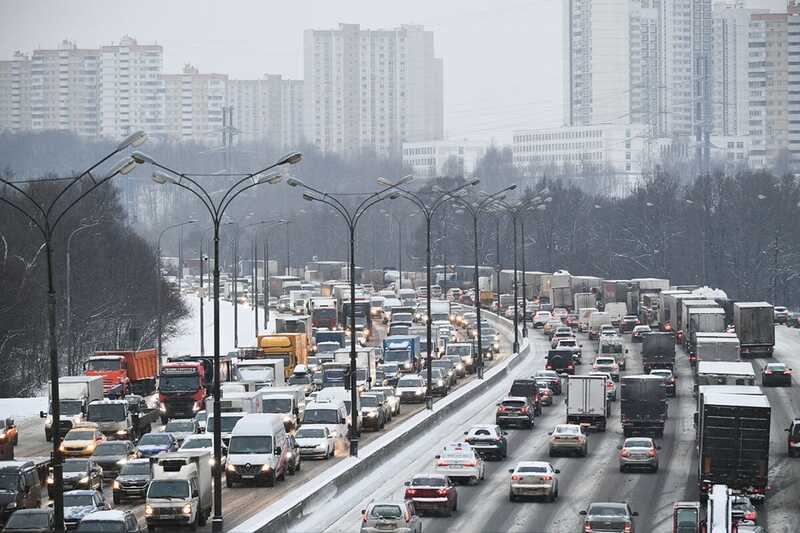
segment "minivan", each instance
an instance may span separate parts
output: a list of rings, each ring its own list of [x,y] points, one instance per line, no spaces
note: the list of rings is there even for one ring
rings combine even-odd
[[[0,523],[5,523],[11,513],[17,509],[40,508],[42,503],[41,492],[41,485],[37,467],[32,461],[13,461],[0,461],[0,477],[3,481],[0,493]]]
[[[308,403],[303,414],[302,427],[326,427],[336,440],[343,440],[347,438],[348,427],[347,418],[347,409],[343,401],[330,398],[326,399],[324,398]]]
[[[226,485],[231,488],[236,482],[249,481],[274,486],[276,479],[284,480],[287,471],[289,447],[282,416],[277,414],[261,413],[247,414],[238,421],[232,431],[228,450],[226,472]]]

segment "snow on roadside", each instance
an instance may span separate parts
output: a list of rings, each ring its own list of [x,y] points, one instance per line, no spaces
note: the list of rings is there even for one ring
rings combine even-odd
[[[0,418],[4,419],[11,418],[18,422],[27,418],[38,418],[40,411],[48,411],[47,396],[41,397],[17,398],[0,398]]]

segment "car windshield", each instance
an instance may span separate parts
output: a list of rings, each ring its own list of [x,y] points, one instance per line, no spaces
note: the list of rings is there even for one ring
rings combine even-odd
[[[361,407],[376,407],[380,404],[376,396],[370,396],[364,395],[366,396],[361,396]]]
[[[589,515],[598,516],[627,516],[627,513],[624,507],[618,506],[600,505],[591,505],[588,512]]]
[[[412,479],[411,486],[438,487],[443,487],[448,485],[444,477],[416,477]]]
[[[168,422],[165,427],[164,431],[169,433],[174,432],[194,432],[194,422],[189,420],[176,420]]]
[[[392,519],[399,519],[403,514],[402,509],[397,505],[374,505],[370,511],[370,516],[375,518]]]
[[[182,446],[181,449],[196,449],[209,448],[213,446],[213,442],[211,438],[198,438],[196,439],[187,439]]]
[[[325,430],[322,428],[300,428],[296,434],[296,438],[307,438],[312,439],[325,438]]]
[[[128,463],[122,467],[120,475],[137,476],[144,476],[150,474],[150,467],[149,463]]]
[[[652,447],[652,442],[648,439],[629,439],[625,441],[624,447],[629,448],[635,447],[640,448],[648,448]]]
[[[125,407],[123,403],[108,404],[104,404],[90,404],[88,407],[88,411],[87,420],[94,422],[101,422],[123,420],[125,417]]]
[[[305,424],[313,423],[322,424],[339,424],[339,412],[335,409],[307,409],[304,411],[303,422]]]
[[[15,473],[0,473],[0,489],[14,491],[19,489],[19,476]]]
[[[677,512],[676,520],[678,528],[692,528],[688,531],[694,532],[697,531],[698,517],[698,512],[694,509],[679,509]]]
[[[451,450],[446,450],[442,453],[442,457],[449,458],[460,459],[473,458],[474,454],[472,450],[466,449],[449,449]]]
[[[420,378],[404,378],[404,379],[399,380],[397,387],[418,387],[423,386],[423,380]]]
[[[290,385],[303,385],[312,383],[312,378],[310,374],[295,374],[289,378],[288,383]]]
[[[547,468],[540,466],[521,466],[517,468],[517,473],[547,473]]]
[[[121,359],[91,359],[86,364],[86,369],[90,371],[113,371],[120,370],[121,366]]]
[[[800,436],[800,424],[795,424],[791,434],[794,436]]]
[[[147,495],[147,499],[154,498],[173,498],[180,499],[189,497],[189,483],[185,480],[155,480],[150,483]]]
[[[64,438],[65,441],[71,441],[92,440],[94,437],[94,431],[80,431],[70,430]]]
[[[124,455],[128,453],[128,446],[124,443],[100,443],[95,450],[94,455],[97,456]]]
[[[172,443],[170,436],[165,434],[156,434],[148,433],[141,437],[138,443],[139,446],[168,446]]]
[[[90,494],[75,494],[65,493],[63,497],[64,499],[64,507],[74,507],[93,506],[95,502],[94,497]]]
[[[49,529],[49,512],[41,512],[19,513],[19,512],[11,515],[3,531],[31,529]]]
[[[231,438],[228,450],[229,454],[267,454],[272,453],[272,436],[249,436],[235,435]]]
[[[200,387],[200,379],[198,375],[171,375],[167,374],[160,377],[159,382],[159,390],[164,392],[195,391]]]
[[[60,416],[72,416],[82,414],[82,410],[83,402],[79,400],[62,400],[59,402],[60,408]],[[2,426],[2,422],[0,422],[0,426]]]
[[[666,378],[671,377],[672,373],[670,371],[666,370],[653,370],[652,369],[651,374],[652,375],[660,376]]]
[[[527,404],[523,401],[519,400],[506,400],[502,402],[502,406],[507,407],[517,408],[521,408],[525,406]]]
[[[467,356],[471,354],[471,346],[467,345],[453,346],[455,345],[448,345],[445,352],[449,355],[453,354],[461,356]]]
[[[291,399],[281,398],[264,398],[262,401],[262,413],[290,413],[292,410],[292,403]]]
[[[399,369],[399,365],[395,364],[382,364],[379,368],[383,370],[386,373],[390,374],[397,373]]]
[[[88,468],[88,461],[82,460],[68,460],[64,462],[62,467],[64,473],[75,472],[85,472]]]
[[[598,365],[612,365],[616,362],[615,359],[611,358],[597,358],[595,362]]]
[[[579,428],[575,426],[556,426],[554,433],[561,434],[566,434],[575,435],[579,434]]]
[[[230,433],[233,429],[238,421],[245,415],[243,414],[236,416],[223,416],[221,420],[220,426],[221,432]],[[214,429],[215,417],[211,416],[208,420],[208,424],[207,431],[213,433]]]
[[[81,521],[77,530],[80,533],[123,533],[125,530],[123,521],[113,521],[93,520],[87,521],[85,519]]]

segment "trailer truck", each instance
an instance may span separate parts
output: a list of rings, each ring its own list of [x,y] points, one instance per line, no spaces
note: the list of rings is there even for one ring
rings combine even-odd
[[[570,375],[567,380],[566,415],[567,423],[591,427],[593,429],[605,433],[607,423],[607,419],[610,415],[610,404],[607,397],[607,377],[602,375]]]
[[[94,401],[103,399],[104,391],[104,385],[102,376],[67,376],[59,378],[59,396],[60,420],[55,422],[52,418],[51,407],[52,403],[48,397],[48,412],[41,412],[40,416],[45,419],[45,433],[46,441],[51,442],[54,433],[53,428],[54,422],[57,427],[57,438],[63,437],[75,424],[85,421],[86,412],[89,404]]]
[[[662,376],[648,375],[623,376],[620,381],[621,399],[621,417],[624,436],[641,436],[662,437],[667,416],[666,387]]]
[[[418,336],[404,336],[398,335],[385,338],[383,342],[383,363],[398,363],[401,373],[414,373],[419,369],[420,363],[420,340]]]
[[[734,307],[734,323],[736,332],[740,342],[742,357],[772,357],[775,342],[774,319],[774,309],[772,305],[766,302],[735,302]]]
[[[690,356],[690,360],[693,364],[699,361],[722,361],[735,362],[740,361],[740,344],[738,338],[735,333],[698,332],[695,336],[694,350],[695,354]]]
[[[156,349],[148,349],[135,351],[98,351],[86,361],[84,374],[88,376],[102,376],[104,383],[104,395],[120,397],[132,393],[142,395],[151,394],[155,389],[157,370],[157,361],[158,353]]]
[[[673,370],[675,363],[675,335],[670,332],[652,332],[642,335],[642,346],[641,353],[644,372],[649,374],[650,370],[657,368]]]
[[[684,339],[685,348],[691,357],[696,354],[696,335],[701,332],[714,333],[720,333],[725,331],[725,311],[719,307],[693,307],[688,310]]]
[[[174,418],[193,418],[203,407],[207,392],[205,381],[205,368],[199,361],[181,361],[179,362],[168,362],[162,365],[159,377],[159,410],[162,423]]]

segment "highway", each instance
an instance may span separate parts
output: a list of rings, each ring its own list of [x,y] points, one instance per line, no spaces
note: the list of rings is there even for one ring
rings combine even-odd
[[[459,510],[452,518],[424,517],[425,532],[462,531],[480,533],[503,532],[550,533],[572,533],[580,530],[581,518],[578,512],[594,501],[627,501],[640,515],[636,521],[636,531],[646,533],[672,532],[670,518],[673,501],[697,499],[696,457],[693,421],[695,402],[691,392],[692,386],[691,368],[684,352],[680,350],[678,356],[678,396],[669,400],[669,416],[660,452],[660,469],[658,473],[619,473],[616,447],[623,442],[618,402],[613,403],[611,423],[606,433],[594,433],[589,437],[590,449],[587,458],[548,458],[547,433],[557,423],[564,421],[564,405],[559,402],[546,409],[533,431],[509,429],[509,457],[504,461],[487,463],[486,479],[477,486],[458,486]],[[433,470],[434,454],[446,443],[461,440],[464,430],[474,423],[494,423],[495,403],[506,394],[514,377],[525,377],[541,367],[549,345],[540,330],[531,333],[533,352],[503,380],[452,415],[435,430],[422,435],[400,454],[336,498],[336,505],[325,506],[292,528],[293,533],[355,531],[360,521],[360,512],[370,500],[403,498],[403,483],[414,474]],[[765,505],[759,508],[760,522],[772,533],[800,532],[800,489],[795,481],[800,475],[800,461],[787,459],[784,430],[791,416],[800,413],[796,378],[792,389],[765,389],[773,407],[772,442],[770,450],[770,483],[772,488]],[[561,472],[559,478],[560,496],[556,504],[533,501],[511,503],[508,499],[509,469],[519,460],[550,460]],[[800,331],[778,326],[776,358],[799,368]],[[626,334],[625,341],[630,352],[627,374],[641,372],[640,345],[631,345]],[[578,373],[587,373],[590,368],[592,342],[582,335],[584,362]],[[765,361],[759,360],[753,363],[758,369]]]

